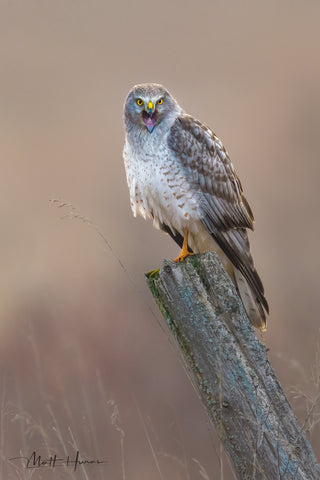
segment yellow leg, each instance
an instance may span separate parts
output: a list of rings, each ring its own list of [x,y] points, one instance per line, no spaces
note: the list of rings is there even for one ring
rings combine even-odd
[[[180,253],[178,257],[173,261],[177,262],[180,262],[184,260],[187,256],[192,255],[192,253],[188,251],[188,230],[186,227],[185,231],[185,235],[182,248]]]

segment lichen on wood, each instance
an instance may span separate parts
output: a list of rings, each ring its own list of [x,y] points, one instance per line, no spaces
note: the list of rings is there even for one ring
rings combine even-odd
[[[242,303],[232,282],[223,268],[217,255],[211,252],[201,255],[192,255],[179,264],[165,259],[161,270],[148,276],[149,287],[172,333],[178,342],[193,382],[197,388],[211,420],[230,458],[235,472],[239,479],[259,479],[320,480],[320,468],[310,445],[297,421],[269,362],[265,346],[261,343],[248,319]]]

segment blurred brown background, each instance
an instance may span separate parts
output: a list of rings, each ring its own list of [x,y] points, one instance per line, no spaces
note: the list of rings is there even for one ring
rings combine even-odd
[[[1,235],[0,239],[1,391],[0,479],[31,478],[23,463],[8,459],[33,453],[71,455],[78,449],[83,457],[109,460],[106,465],[81,467],[76,471],[46,468],[35,471],[32,478],[122,479],[139,480],[221,479],[219,444],[179,359],[177,351],[159,325],[163,322],[147,289],[143,273],[161,265],[162,258],[177,256],[177,249],[170,238],[152,228],[152,224],[131,216],[122,157],[123,136],[122,107],[126,94],[133,84],[150,81],[164,84],[188,112],[210,125],[223,141],[230,154],[256,218],[256,230],[251,240],[255,261],[264,282],[271,310],[268,333],[263,336],[273,365],[302,424],[309,406],[300,393],[315,398],[319,331],[319,221],[320,31],[320,3],[315,1],[214,1],[110,2],[103,0],[0,1],[0,144],[1,154],[0,199]],[[319,459],[320,432],[316,424],[309,436]],[[224,480],[233,478],[224,457]],[[60,207],[50,199],[69,202],[73,206]],[[311,421],[315,424],[319,411],[315,407]]]

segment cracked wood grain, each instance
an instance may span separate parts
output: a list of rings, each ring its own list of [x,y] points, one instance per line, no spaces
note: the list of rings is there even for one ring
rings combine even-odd
[[[205,254],[191,256],[181,263],[165,260],[161,270],[148,276],[149,287],[170,329],[181,349],[193,382],[199,391],[202,401],[231,461],[235,473],[239,479],[261,480],[259,479],[320,480],[320,467],[304,432],[301,430],[267,357],[266,348],[259,340],[254,329],[250,323],[233,284],[223,268],[217,255],[210,251]]]

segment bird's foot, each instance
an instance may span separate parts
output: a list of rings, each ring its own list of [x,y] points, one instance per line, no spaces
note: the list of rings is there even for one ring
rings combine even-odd
[[[189,256],[193,255],[195,255],[187,250],[186,252],[183,252],[183,249],[180,253],[180,254],[175,260],[174,258],[174,262],[178,263],[183,261],[183,260]]]
[[[179,255],[174,261],[175,263],[181,262],[187,257],[191,255],[193,255],[193,253],[188,250],[188,230],[186,227],[185,231],[185,235],[181,251]]]

